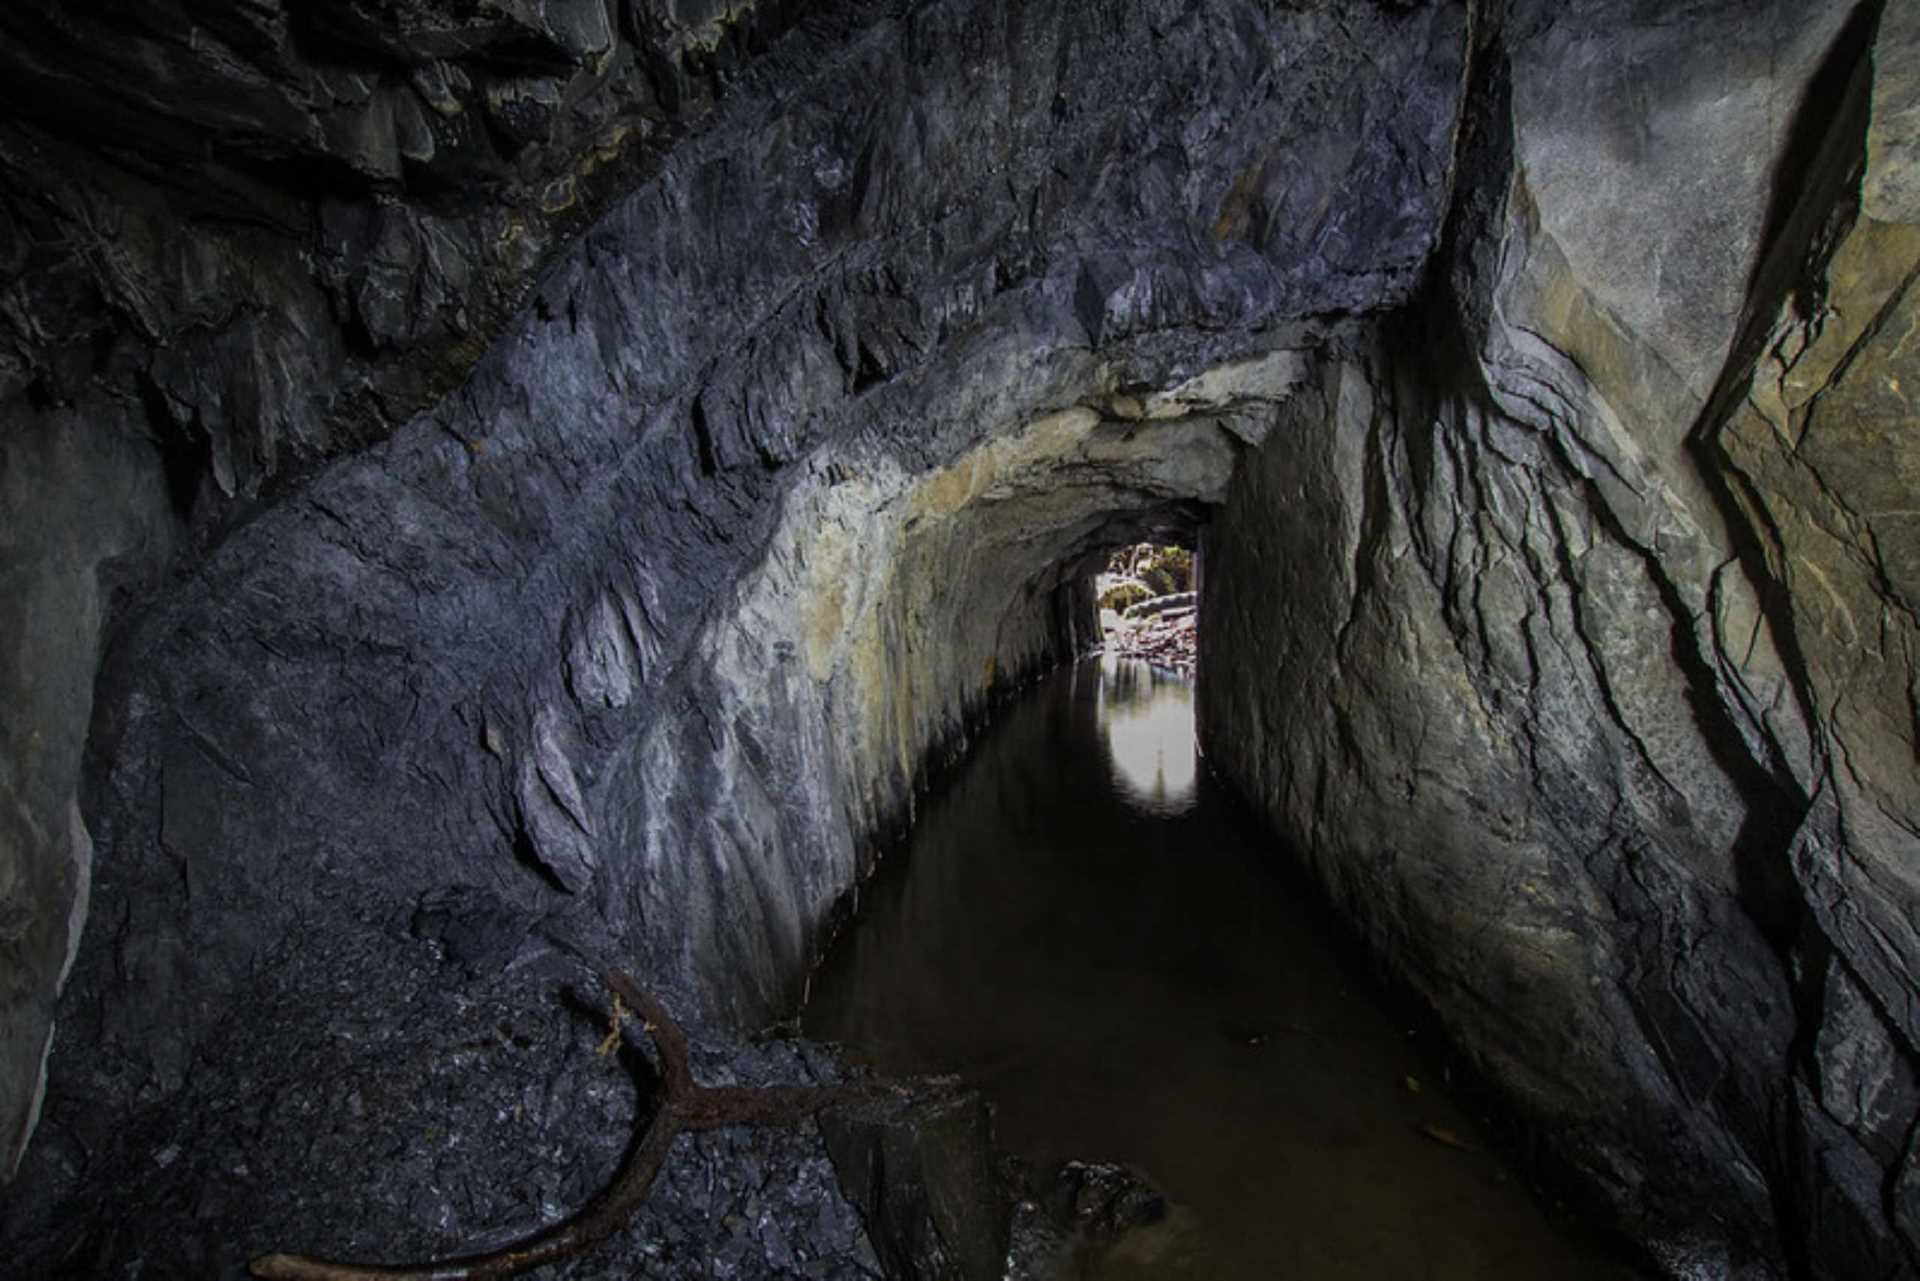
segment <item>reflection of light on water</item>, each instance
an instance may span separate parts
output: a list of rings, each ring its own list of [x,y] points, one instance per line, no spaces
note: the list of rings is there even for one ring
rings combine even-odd
[[[1117,789],[1138,807],[1161,815],[1181,812],[1193,806],[1197,772],[1191,685],[1186,680],[1155,673],[1143,663],[1109,657],[1102,661],[1098,712]]]

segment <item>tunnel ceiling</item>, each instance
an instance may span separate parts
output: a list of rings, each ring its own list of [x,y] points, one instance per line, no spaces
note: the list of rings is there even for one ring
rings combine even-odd
[[[1209,530],[1210,757],[1295,846],[1337,905],[1441,1020],[1546,1156],[1680,1275],[1910,1275],[1920,1251],[1915,898],[1909,472],[1917,24],[1910,5],[1498,1],[491,0],[173,1],[136,10],[23,0],[0,11],[0,704],[0,1087],[15,1229],[114,1204],[114,1169],[183,1116],[256,1118],[236,1101],[367,1066],[368,1027],[394,1065],[434,1061],[456,1030],[392,1010],[493,1001],[561,1048],[567,1028],[540,1014],[564,977],[620,957],[711,1033],[759,1026],[790,1006],[839,902],[992,697],[1085,641],[1089,559],[1116,543]],[[340,1177],[314,1169],[284,1210],[255,1185],[191,1167],[261,1224],[353,1220]],[[207,1124],[262,1160],[296,1123],[285,1115]],[[1701,1185],[1700,1212],[1660,1208]]]

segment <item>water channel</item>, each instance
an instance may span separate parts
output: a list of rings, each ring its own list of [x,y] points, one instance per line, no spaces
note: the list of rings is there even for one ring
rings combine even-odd
[[[1106,1255],[1095,1275],[1262,1281],[1449,1281],[1495,1277],[1622,1281],[1634,1274],[1590,1256],[1558,1232],[1454,1104],[1407,1029],[1348,960],[1318,906],[1274,866],[1275,845],[1197,761],[1190,684],[1135,663],[1108,658],[1062,670],[995,717],[967,761],[924,806],[909,840],[864,892],[859,916],[826,959],[805,1016],[808,1035],[837,1040],[884,1072],[956,1072],[994,1100],[999,1143],[1042,1167],[1074,1157],[1126,1164],[1151,1180],[1174,1205],[1163,1226]]]

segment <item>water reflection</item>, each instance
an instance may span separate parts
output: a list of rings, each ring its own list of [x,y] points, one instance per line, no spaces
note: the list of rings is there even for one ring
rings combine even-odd
[[[1195,740],[1191,682],[1134,660],[1108,656],[1099,661],[1096,712],[1118,794],[1138,808],[1159,815],[1179,814],[1194,805],[1198,764]]]
[[[862,915],[836,945],[815,982],[804,1025],[889,1072],[958,1072],[990,1095],[1000,1143],[1042,1165],[1072,1157],[1125,1162],[1143,1171],[1176,1202],[1181,1233],[1146,1265],[1112,1256],[1080,1276],[1108,1280],[1191,1278],[1209,1281],[1387,1281],[1497,1277],[1617,1279],[1627,1275],[1577,1256],[1482,1147],[1404,1035],[1338,960],[1320,913],[1272,873],[1273,844],[1193,760],[1190,692],[1137,666],[1090,663],[1059,675],[999,714],[964,767],[924,805],[909,841],[862,893]],[[1464,1137],[1468,1152],[1422,1137],[1422,1127]]]

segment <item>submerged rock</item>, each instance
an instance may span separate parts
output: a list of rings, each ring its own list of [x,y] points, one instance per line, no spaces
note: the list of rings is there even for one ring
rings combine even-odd
[[[846,1194],[860,1210],[876,1244],[886,1276],[907,1281],[998,1281],[1007,1274],[1010,1198],[997,1176],[989,1107],[980,1095],[968,1093],[937,1103],[885,1100],[833,1109],[820,1117],[820,1125]]]
[[[1016,1204],[1008,1281],[1063,1281],[1066,1277],[1141,1278],[1178,1278],[1201,1281],[1215,1263],[1200,1245],[1201,1225],[1133,1169],[1111,1163],[1068,1161],[1047,1171],[1018,1166],[1011,1175],[1022,1196]]]

